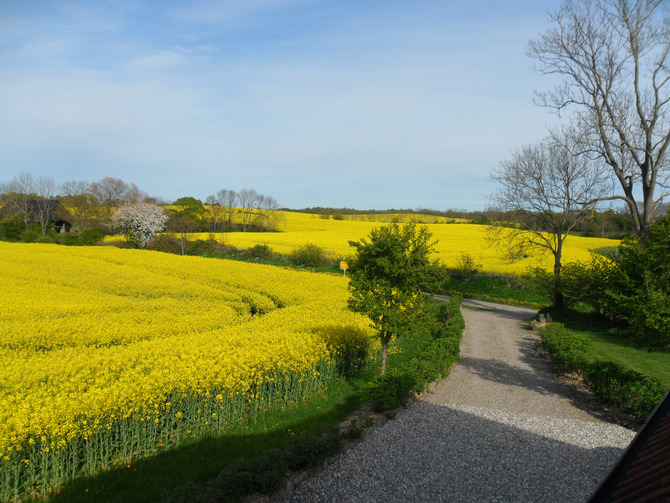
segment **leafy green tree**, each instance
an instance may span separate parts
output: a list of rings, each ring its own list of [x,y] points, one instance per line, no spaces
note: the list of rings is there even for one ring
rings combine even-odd
[[[206,213],[206,209],[201,201],[191,196],[183,197],[176,200],[172,203],[173,208],[170,212],[181,217],[187,217],[197,221],[201,221]]]
[[[356,255],[350,266],[350,278],[349,289],[351,296],[347,304],[351,310],[366,315],[371,321],[371,326],[377,331],[381,344],[381,374],[385,374],[387,361],[388,347],[393,338],[405,335],[415,323],[428,317],[427,304],[431,298],[421,294],[421,289],[431,286],[434,275],[430,255],[434,250],[435,242],[431,242],[432,235],[425,226],[418,228],[412,223],[401,226],[394,224],[373,229],[368,238],[349,242],[356,250]]]
[[[617,290],[610,293],[618,307],[631,326],[636,342],[649,349],[670,347],[670,217],[666,216],[650,227],[647,235],[642,238],[631,238],[624,240],[618,255],[619,270]]]

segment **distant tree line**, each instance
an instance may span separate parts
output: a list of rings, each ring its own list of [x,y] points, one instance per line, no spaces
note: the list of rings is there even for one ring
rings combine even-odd
[[[187,233],[196,232],[264,231],[269,232],[275,231],[280,220],[279,206],[274,198],[246,189],[239,192],[223,189],[207,197],[205,203],[193,197],[181,197],[170,204],[164,200],[150,196],[135,185],[118,178],[106,177],[93,182],[73,180],[58,185],[51,176],[34,176],[29,173],[20,173],[7,182],[0,184],[0,238],[25,241],[48,240],[47,234],[61,233],[86,234],[99,237],[119,230],[114,220],[114,214],[124,206],[141,203],[160,206],[167,216],[167,231],[178,234],[183,244]]]
[[[337,219],[359,215],[413,214],[442,217],[457,220],[468,220],[473,223],[485,225],[500,222],[506,222],[513,223],[519,220],[519,214],[511,210],[505,211],[495,208],[471,211],[464,209],[453,209],[439,210],[423,208],[412,209],[360,210],[351,208],[317,207],[308,207],[295,210],[282,208],[283,210],[315,214]],[[635,232],[627,208],[621,207],[617,208],[594,208],[589,210],[588,218],[578,221],[573,229],[573,234],[589,237],[598,237],[618,239]],[[550,228],[546,226],[540,231],[549,232]]]

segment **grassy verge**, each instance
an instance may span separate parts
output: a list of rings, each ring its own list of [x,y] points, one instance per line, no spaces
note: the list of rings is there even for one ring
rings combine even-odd
[[[649,364],[649,354],[641,360],[639,350],[612,337],[604,335],[605,325],[590,313],[581,313],[573,311],[555,310],[550,312],[555,321],[540,329],[541,343],[551,356],[552,363],[557,372],[580,377],[584,384],[601,403],[614,406],[628,414],[630,423],[638,426],[652,411],[661,399],[667,389],[667,373],[668,353],[658,355],[654,365]]]
[[[435,292],[487,301],[533,308],[539,308],[552,302],[546,295],[540,292],[529,278],[512,276],[477,273],[463,279],[457,271],[449,271],[449,277],[441,286],[441,291]]]
[[[274,492],[289,469],[303,469],[321,460],[339,447],[341,432],[335,428],[362,404],[363,399],[372,389],[376,397],[392,396],[404,404],[410,393],[423,389],[428,381],[446,374],[451,364],[458,360],[458,346],[462,329],[462,320],[459,309],[460,299],[454,297],[446,309],[435,306],[436,316],[442,316],[443,323],[434,328],[417,327],[396,342],[392,350],[387,375],[401,377],[409,385],[398,394],[396,389],[378,379],[379,361],[377,355],[371,355],[363,369],[353,375],[337,377],[328,387],[309,399],[286,408],[267,411],[231,428],[224,435],[198,440],[115,469],[106,470],[96,476],[78,479],[50,498],[50,502],[95,503],[127,502],[136,503],[163,501],[173,503],[189,501],[237,501],[253,492]]]
[[[633,341],[621,334],[620,330],[593,313],[587,313],[571,310],[551,310],[550,314],[554,320],[563,323],[567,329],[576,334],[586,337],[591,342],[587,353],[593,358],[617,362],[626,367],[659,380],[666,388],[670,390],[670,350],[650,352],[635,345]]]

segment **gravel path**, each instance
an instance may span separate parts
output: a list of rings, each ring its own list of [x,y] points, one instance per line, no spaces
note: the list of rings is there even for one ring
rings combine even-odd
[[[284,502],[483,502],[494,501],[581,502],[588,498],[634,436],[635,432],[606,421],[589,397],[559,382],[536,351],[537,335],[522,327],[522,321],[530,319],[535,313],[531,310],[476,301],[466,301],[478,309],[462,309],[466,324],[461,350],[461,361],[448,376],[391,421],[371,432],[366,438],[319,474],[300,485]]]

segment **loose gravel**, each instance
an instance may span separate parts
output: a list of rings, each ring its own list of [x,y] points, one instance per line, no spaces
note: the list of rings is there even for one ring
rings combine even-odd
[[[590,398],[559,382],[535,350],[537,335],[522,327],[520,320],[532,318],[533,311],[477,302],[481,310],[463,309],[466,325],[462,347],[462,360],[448,377],[382,427],[374,429],[358,444],[321,472],[298,486],[293,493],[279,500],[283,502],[497,502],[581,502],[587,499],[634,436],[635,432],[605,420]]]

